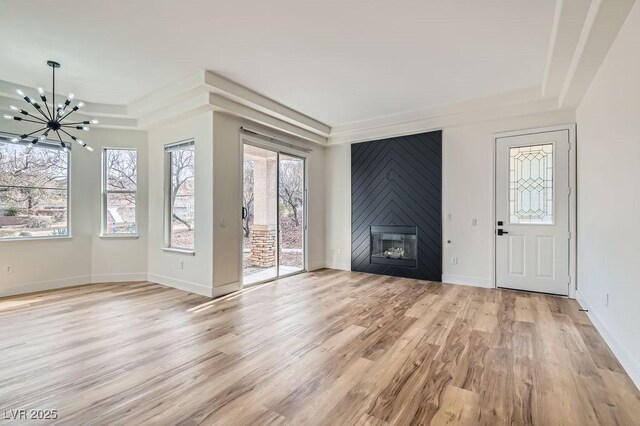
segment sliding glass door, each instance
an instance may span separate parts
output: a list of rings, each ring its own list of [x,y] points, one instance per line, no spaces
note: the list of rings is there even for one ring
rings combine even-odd
[[[279,275],[281,276],[302,271],[304,267],[305,217],[305,168],[304,159],[286,154],[279,154],[279,183],[278,187],[279,201],[278,223],[279,227]]]
[[[243,176],[242,237],[243,285],[249,285],[304,271],[305,267],[305,230],[306,224],[305,159],[297,156],[245,142],[243,146]]]

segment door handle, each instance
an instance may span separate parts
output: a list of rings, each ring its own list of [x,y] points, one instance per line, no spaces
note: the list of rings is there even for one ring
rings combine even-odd
[[[242,207],[242,219],[246,219],[247,217],[248,210],[244,207]]]
[[[505,235],[503,234],[508,234],[508,232],[503,230],[504,229],[498,229],[497,231],[497,235],[500,236]]]

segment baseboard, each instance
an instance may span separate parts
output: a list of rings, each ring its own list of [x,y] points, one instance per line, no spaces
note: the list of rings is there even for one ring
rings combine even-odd
[[[193,293],[202,295],[208,297],[213,297],[213,288],[210,286],[206,286],[201,284],[189,282],[187,281],[179,280],[161,275],[149,273],[147,276],[148,281],[171,287]]]
[[[242,286],[240,282],[234,282],[226,284],[219,286],[213,286],[212,297],[218,297],[238,291],[242,289]]]
[[[307,266],[307,270],[309,271],[313,271],[325,268],[326,267],[327,267],[325,262],[309,262]]]
[[[335,262],[329,262],[326,266],[326,268],[340,270],[350,271],[351,269],[351,264],[349,263]]]
[[[91,276],[87,275],[78,276],[62,278],[53,280],[41,281],[18,285],[6,288],[0,288],[0,297],[4,297],[37,292],[62,288],[87,284],[91,282]]]
[[[147,281],[147,272],[142,272],[138,273],[125,273],[103,274],[95,274],[91,276],[91,283],[128,282],[143,281]]]
[[[476,287],[487,288],[494,288],[493,284],[490,279],[485,279],[481,278],[458,275],[442,274],[442,281],[443,283],[463,285]]]
[[[640,390],[640,366],[634,360],[626,348],[622,344],[613,331],[609,329],[607,325],[603,322],[595,311],[591,308],[579,291],[576,291],[576,299],[583,309],[587,310],[587,315],[627,373],[638,389]]]

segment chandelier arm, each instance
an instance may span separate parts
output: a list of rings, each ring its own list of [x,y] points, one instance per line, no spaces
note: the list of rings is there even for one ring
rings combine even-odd
[[[53,116],[50,109],[47,101],[45,100],[43,100],[44,103],[48,114],[49,116],[49,120],[51,121],[53,120]],[[42,98],[45,99],[47,98]]]
[[[71,138],[72,140],[76,140],[77,138],[66,131],[64,129],[60,128],[59,130],[56,130],[57,134],[60,130],[61,131]]]
[[[46,113],[45,115],[41,108],[37,108],[32,104],[31,104],[34,108],[35,109],[47,120],[45,121],[49,121],[49,117],[47,117]]]
[[[39,129],[30,133],[23,135],[21,135],[21,140],[23,140],[27,137],[39,132],[48,128],[46,127]]]
[[[60,124],[63,120],[74,112],[76,112],[73,109],[66,114],[58,119],[58,121]]]
[[[40,120],[39,121],[26,119],[22,118],[24,119],[19,120],[21,121],[34,123],[39,124],[47,124],[44,121]]]
[[[57,130],[55,131],[60,141],[64,148],[65,146],[66,148],[67,143],[65,143]]]
[[[46,121],[37,116],[35,116],[31,114],[26,111],[24,112],[28,113],[26,115],[30,117],[36,119],[34,120],[38,120],[38,123],[46,124],[48,121],[47,119]],[[25,121],[27,120],[22,119]]]

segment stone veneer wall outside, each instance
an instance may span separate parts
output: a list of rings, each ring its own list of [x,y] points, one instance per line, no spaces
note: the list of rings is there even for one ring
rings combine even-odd
[[[249,263],[251,266],[267,268],[268,267],[272,267],[276,265],[276,230],[274,226],[268,225],[254,225],[250,235],[250,241],[251,255],[249,259]]]

